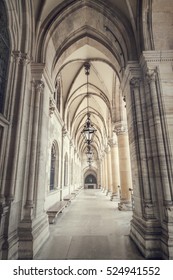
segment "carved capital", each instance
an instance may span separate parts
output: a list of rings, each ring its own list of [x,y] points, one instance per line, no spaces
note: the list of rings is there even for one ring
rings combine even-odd
[[[41,80],[34,80],[33,79],[32,84],[34,88],[37,93],[42,93],[44,89],[44,82]]]
[[[141,79],[139,77],[135,77],[131,79],[130,82],[130,86],[133,88],[139,88],[140,86]]]
[[[173,223],[173,207],[171,204],[170,206],[166,206],[165,209],[165,215],[168,222]]]
[[[49,101],[49,116],[51,117],[52,116],[54,112],[56,107],[54,103],[52,98],[50,98]]]
[[[63,136],[64,138],[66,136],[68,132],[67,133],[67,129],[65,125],[62,130]]]
[[[12,57],[13,57],[15,62],[19,64],[27,65],[28,64],[31,62],[31,59],[28,54],[24,53],[23,53],[20,51],[13,51],[12,53]]]
[[[157,69],[148,69],[146,75],[147,82],[150,84],[151,83],[156,81],[157,71]]]
[[[117,135],[119,135],[126,134],[128,131],[127,126],[123,125],[119,125],[121,126],[117,126],[114,131],[115,131]]]
[[[117,140],[113,138],[109,138],[108,141],[109,146],[112,147],[117,146],[118,145]]]
[[[36,80],[38,81],[34,81],[34,82],[36,89],[42,91],[44,88],[44,82],[40,80]]]

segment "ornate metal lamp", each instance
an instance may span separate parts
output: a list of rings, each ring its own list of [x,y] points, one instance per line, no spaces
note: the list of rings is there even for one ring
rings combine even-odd
[[[83,134],[85,141],[89,146],[92,141],[92,139],[96,130],[93,126],[90,119],[89,106],[89,101],[88,84],[88,77],[90,73],[90,65],[87,61],[84,65],[85,71],[85,73],[87,77],[87,119],[83,129],[81,133]]]

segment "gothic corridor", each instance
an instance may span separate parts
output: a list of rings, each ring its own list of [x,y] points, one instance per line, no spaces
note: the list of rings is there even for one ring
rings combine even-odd
[[[129,260],[144,259],[138,249],[130,239],[129,234],[129,230],[132,213],[131,211],[126,212],[122,211],[118,212],[118,201],[112,204],[101,190],[82,190],[78,196],[73,200],[71,204],[58,218],[55,225],[50,228],[50,237],[42,248],[35,257],[35,259],[47,259],[45,260],[54,259],[67,260],[65,259],[105,260],[112,259]]]
[[[150,259],[169,260],[173,259],[173,38],[172,34],[173,18],[173,0],[4,0],[0,0],[0,260],[74,259]]]

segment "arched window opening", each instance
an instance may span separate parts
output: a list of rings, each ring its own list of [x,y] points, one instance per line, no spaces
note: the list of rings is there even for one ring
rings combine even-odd
[[[51,150],[51,158],[50,173],[50,191],[54,189],[55,189],[55,180],[56,182],[55,178],[56,168],[55,170],[56,166],[56,149],[54,144],[53,143]]]
[[[3,113],[5,97],[5,93],[6,89],[7,81],[8,68],[10,53],[10,42],[8,30],[7,25],[8,27],[8,22],[6,10],[5,6],[3,1],[0,1],[0,113]]]
[[[68,184],[68,157],[67,153],[66,153],[64,161],[64,186],[67,186]]]

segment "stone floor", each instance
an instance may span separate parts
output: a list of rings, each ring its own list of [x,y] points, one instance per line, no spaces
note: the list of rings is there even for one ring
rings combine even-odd
[[[64,210],[58,217],[55,224],[50,225],[50,237],[36,256],[35,259],[60,260],[81,260],[85,259],[92,260],[111,260],[115,259],[120,260],[132,260],[136,259],[140,260],[144,259],[133,242],[132,241],[129,236],[130,220],[131,220],[132,212],[122,212],[117,209],[118,202],[111,202],[105,194],[100,190],[82,190],[78,196],[72,201],[71,205]]]

